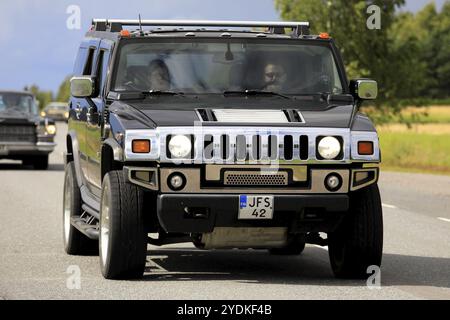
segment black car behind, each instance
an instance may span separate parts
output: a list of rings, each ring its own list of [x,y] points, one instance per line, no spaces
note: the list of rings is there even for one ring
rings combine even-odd
[[[33,165],[35,169],[47,169],[48,165],[48,156],[53,151],[55,146],[54,139],[56,132],[55,122],[48,119],[42,118],[38,115],[38,110],[35,97],[31,93],[27,92],[0,91],[0,159],[22,160],[23,164],[28,165]]]

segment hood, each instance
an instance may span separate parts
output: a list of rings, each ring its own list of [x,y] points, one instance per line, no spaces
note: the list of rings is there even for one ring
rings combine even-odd
[[[267,122],[255,123],[249,123],[248,126],[283,126],[322,127],[349,128],[354,112],[354,107],[352,103],[336,103],[324,101],[304,100],[270,99],[251,98],[247,99],[243,98],[225,98],[212,100],[184,98],[182,97],[165,97],[164,99],[158,98],[150,98],[139,101],[122,101],[116,105],[120,105],[120,112],[119,116],[125,116],[125,111],[127,109],[126,116],[129,117],[133,114],[142,122],[142,114],[154,126],[160,127],[173,126],[193,126],[195,122],[209,120],[205,125],[224,126],[229,126],[231,122],[220,122],[213,119],[208,120],[204,115],[214,113],[214,110],[232,110],[241,109],[257,112],[260,110],[271,110],[278,111],[282,110],[288,112],[295,111],[299,113],[305,122],[279,123],[271,123]],[[247,126],[247,123],[241,122],[236,122],[236,125]],[[119,113],[119,108],[111,108],[111,111]]]
[[[0,110],[0,123],[26,123],[33,122],[33,123],[39,120],[39,116],[35,115],[17,110],[12,109],[8,109],[6,110]]]

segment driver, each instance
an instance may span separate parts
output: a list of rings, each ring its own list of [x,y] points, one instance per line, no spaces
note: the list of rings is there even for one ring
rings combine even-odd
[[[263,90],[273,92],[280,92],[284,87],[286,83],[287,79],[287,75],[284,68],[281,64],[273,63],[268,63],[264,69],[264,83]]]
[[[150,91],[166,91],[170,89],[171,85],[169,69],[168,68],[164,61],[157,59],[159,60],[153,60],[149,65],[148,76],[148,80],[150,87]]]

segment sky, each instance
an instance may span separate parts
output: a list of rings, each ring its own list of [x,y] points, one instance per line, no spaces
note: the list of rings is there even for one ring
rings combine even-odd
[[[128,0],[124,1],[106,0],[0,0],[0,89],[22,90],[26,85],[37,84],[41,89],[56,91],[64,78],[71,73],[78,46],[84,35],[89,28],[92,18],[112,18],[137,19],[139,12],[143,19],[186,19],[219,20],[279,20],[279,14],[275,9],[273,0]],[[80,8],[81,20],[81,29],[68,29],[66,24],[71,14],[66,12],[71,5],[76,5]],[[407,4],[404,10],[415,12],[425,5],[429,0],[406,0]],[[435,0],[439,9],[445,0]]]

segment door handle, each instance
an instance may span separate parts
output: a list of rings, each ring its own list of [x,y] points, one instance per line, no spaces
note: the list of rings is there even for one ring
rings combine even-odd
[[[97,124],[99,119],[98,114],[98,108],[95,106],[90,106],[87,113],[87,121],[88,123]]]
[[[80,112],[81,114],[81,107],[80,103],[77,103],[75,108],[74,109],[74,110],[77,114],[77,116]]]

